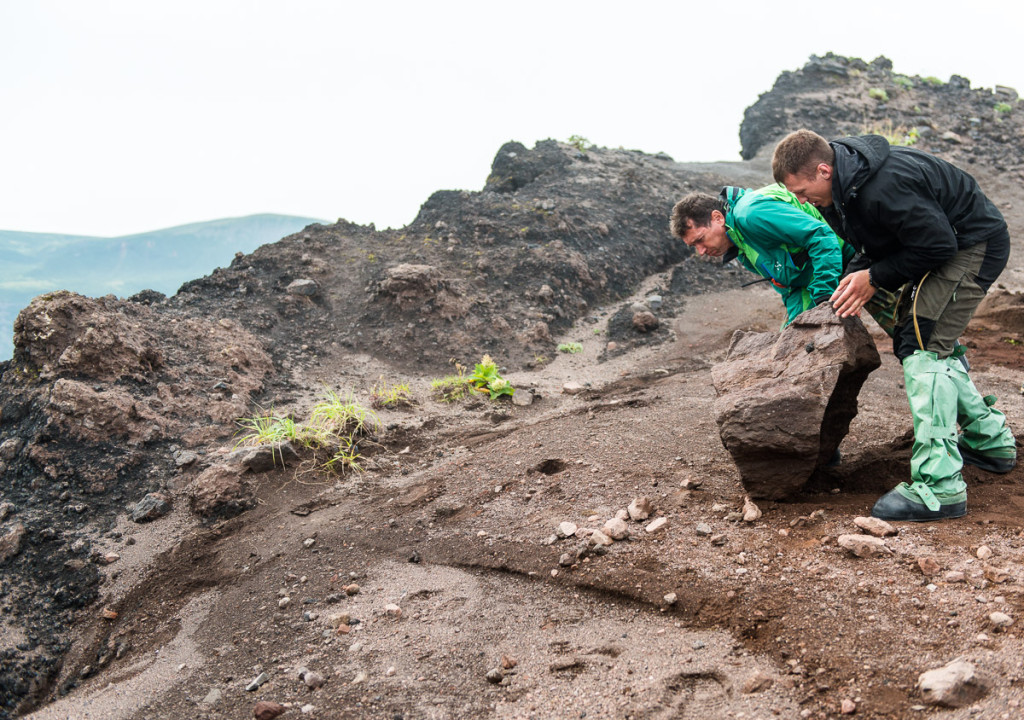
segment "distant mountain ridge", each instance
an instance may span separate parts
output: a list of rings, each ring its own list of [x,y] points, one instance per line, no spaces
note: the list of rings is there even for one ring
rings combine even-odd
[[[112,294],[123,297],[148,289],[171,295],[185,282],[210,273],[217,267],[228,265],[236,252],[250,253],[263,244],[274,242],[311,224],[324,222],[318,219],[274,214],[258,214],[242,217],[221,219],[112,238],[0,230],[0,360],[11,358],[13,323],[17,313],[39,294],[64,289],[95,297]]]

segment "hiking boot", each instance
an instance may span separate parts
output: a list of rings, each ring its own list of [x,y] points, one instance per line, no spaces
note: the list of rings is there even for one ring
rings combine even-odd
[[[972,465],[989,472],[1000,474],[1004,474],[1009,472],[1016,466],[1016,455],[1015,450],[1012,456],[1000,456],[990,453],[983,453],[969,448],[962,444],[958,444],[958,449],[964,463]]]
[[[921,482],[910,485],[902,483],[880,498],[872,508],[871,515],[882,520],[920,522],[951,518],[958,518],[966,515],[966,492],[939,499],[926,486],[920,490]],[[927,495],[927,504],[923,501],[922,495]]]

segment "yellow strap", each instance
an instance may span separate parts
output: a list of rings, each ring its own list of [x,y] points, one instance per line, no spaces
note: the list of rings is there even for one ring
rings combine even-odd
[[[920,294],[923,283],[930,273],[930,271],[924,275],[917,286],[912,305],[912,318],[915,331],[916,339],[921,350],[924,351],[925,349],[920,330],[917,318],[916,309],[917,301]]]

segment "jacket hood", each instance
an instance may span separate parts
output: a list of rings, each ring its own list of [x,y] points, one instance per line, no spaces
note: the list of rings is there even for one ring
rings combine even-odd
[[[834,170],[836,175],[835,180],[839,196],[844,202],[856,195],[857,191],[870,177],[874,175],[889,156],[890,152],[889,142],[881,135],[867,135],[856,137],[846,137],[830,142],[835,154]]]

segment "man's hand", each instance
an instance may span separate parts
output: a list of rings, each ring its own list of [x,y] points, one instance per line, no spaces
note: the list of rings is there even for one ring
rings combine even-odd
[[[837,315],[844,318],[859,314],[864,305],[875,293],[877,289],[870,284],[868,270],[862,270],[850,274],[841,279],[836,290],[830,298]]]

